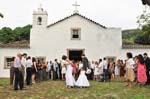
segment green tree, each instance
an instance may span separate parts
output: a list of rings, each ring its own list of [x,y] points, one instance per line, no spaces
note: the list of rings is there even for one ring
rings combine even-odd
[[[12,42],[25,40],[29,41],[30,37],[30,30],[32,26],[31,25],[27,25],[23,27],[16,27],[13,31],[11,28],[7,27],[3,27],[0,31],[0,42],[7,43]]]
[[[15,41],[13,32],[11,28],[7,27],[3,27],[0,31],[0,41],[6,43],[10,42]]]
[[[30,31],[32,26],[31,25],[27,25],[22,28],[22,32],[20,36],[21,38],[21,40],[29,40],[30,38]]]
[[[140,30],[144,25],[150,24],[150,14],[147,10],[147,8],[145,8],[145,9],[141,15],[137,17],[137,22],[139,26]]]
[[[17,27],[12,31],[16,34],[15,35],[14,38],[15,36],[15,41],[20,41],[21,39],[20,34],[21,36],[22,30],[22,28],[21,27]]]
[[[147,10],[146,8],[143,12],[143,14],[141,14],[138,18],[137,22],[139,25],[140,32],[139,32],[137,37],[136,38],[134,42],[140,44],[149,45],[150,43],[150,14]]]
[[[18,27],[13,30],[13,31],[15,34],[16,41],[27,40],[31,39],[30,38],[30,30],[32,26],[31,25],[27,25],[23,27]]]
[[[144,6],[145,5],[149,5],[150,7],[150,0],[141,0]]]
[[[142,26],[141,33],[136,37],[135,42],[135,43],[139,44],[148,45],[150,44],[150,24],[146,24]]]

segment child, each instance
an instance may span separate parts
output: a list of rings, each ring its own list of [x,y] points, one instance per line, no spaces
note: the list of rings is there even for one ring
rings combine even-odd
[[[97,80],[98,82],[99,71],[98,62],[95,62],[94,75],[94,80]]]
[[[85,71],[82,66],[80,73],[80,74],[77,81],[76,81],[75,85],[81,88],[84,87],[82,88],[86,87],[89,87],[90,85],[88,80],[85,74]]]
[[[120,60],[117,60],[115,68],[115,78],[119,78],[120,74],[120,65],[119,67],[120,63]]]

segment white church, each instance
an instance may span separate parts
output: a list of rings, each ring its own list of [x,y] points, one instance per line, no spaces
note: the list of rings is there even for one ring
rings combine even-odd
[[[45,61],[54,60],[56,57],[59,61],[60,60],[62,55],[66,55],[72,60],[80,60],[80,56],[84,53],[88,58],[90,61],[93,60],[97,60],[100,58],[106,57],[107,59],[111,59],[115,60],[119,58],[120,59],[124,59],[126,58],[126,54],[127,52],[131,52],[135,55],[141,53],[147,52],[148,53],[150,52],[148,48],[138,48],[134,49],[130,48],[126,48],[122,46],[122,33],[121,28],[114,28],[106,27],[88,18],[87,17],[80,14],[77,9],[70,15],[54,23],[50,24],[48,24],[48,13],[41,7],[39,7],[38,10],[33,12],[33,21],[32,28],[30,34],[30,45],[26,47],[0,47],[0,77],[9,77],[10,59],[11,57],[15,56],[18,52],[22,53],[26,53],[31,56],[37,57],[37,58]]]

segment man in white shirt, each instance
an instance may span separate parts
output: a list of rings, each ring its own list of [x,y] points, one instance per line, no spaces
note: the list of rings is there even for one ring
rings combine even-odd
[[[26,83],[27,85],[31,85],[31,81],[32,73],[32,61],[30,56],[28,56],[26,62]]]
[[[26,77],[26,62],[27,54],[25,53],[23,54],[22,55],[21,61],[22,69],[23,81]],[[23,86],[24,85],[24,81],[23,82]]]
[[[47,65],[47,79],[50,79],[51,77],[51,69],[53,65],[52,61],[49,61]]]
[[[104,58],[103,61],[103,68],[107,70],[108,68],[108,64],[106,58]]]
[[[93,60],[91,63],[91,80],[92,80],[94,76],[94,72],[95,62]]]
[[[104,79],[103,76],[104,72],[104,68],[103,64],[102,59],[99,59],[99,67],[98,65],[100,77],[100,81],[101,83]]]
[[[18,52],[17,57],[15,57],[14,64],[15,73],[15,77],[14,90],[18,90],[20,88],[21,91],[23,88],[23,78],[21,70],[22,71],[21,61],[21,57],[22,57],[20,53],[19,54]]]
[[[101,58],[99,61],[99,67],[98,65],[100,73],[101,74],[103,74],[103,70],[104,68],[103,63]]]
[[[53,69],[53,80],[57,80],[55,79],[59,78],[59,68],[58,64],[57,59],[54,60]]]
[[[104,83],[107,79],[108,75],[108,64],[106,58],[103,58],[103,68],[104,72],[103,70],[104,74]]]

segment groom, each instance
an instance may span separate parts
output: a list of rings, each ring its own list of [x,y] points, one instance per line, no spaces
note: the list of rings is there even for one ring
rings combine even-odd
[[[84,55],[86,54],[82,54],[81,59],[82,57],[83,68],[85,71],[90,67],[89,64],[89,62],[86,56]],[[92,74],[86,74],[88,81],[90,79],[90,75]]]
[[[84,55],[86,54],[82,54],[81,58],[82,58],[83,67],[86,71],[87,68],[89,68],[89,62],[86,56]]]

